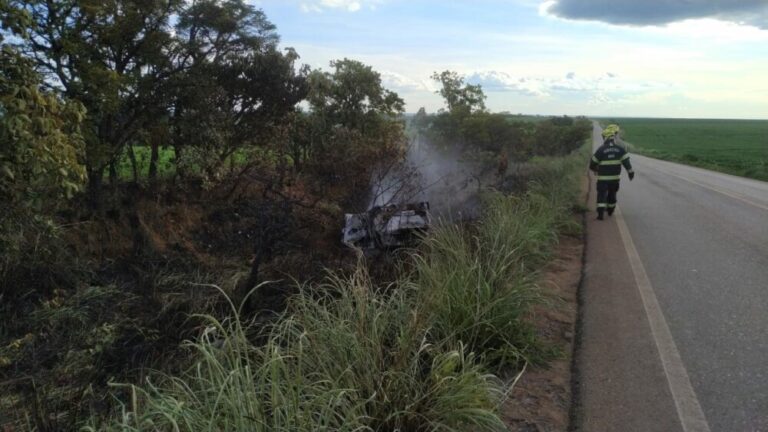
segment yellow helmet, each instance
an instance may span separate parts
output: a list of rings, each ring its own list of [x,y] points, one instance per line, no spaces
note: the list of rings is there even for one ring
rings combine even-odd
[[[612,124],[604,128],[602,132],[602,136],[606,139],[616,135],[620,132],[620,129],[618,125]]]

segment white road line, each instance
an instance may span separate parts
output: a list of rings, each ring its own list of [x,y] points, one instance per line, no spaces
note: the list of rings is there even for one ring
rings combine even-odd
[[[768,211],[768,207],[755,202],[739,194],[736,194],[710,185],[704,184],[676,174],[666,171],[660,169],[656,167],[651,167],[652,170],[676,177],[709,190],[719,193],[738,200],[758,208],[764,210]]]
[[[710,432],[709,426],[704,415],[682,360],[639,255],[636,249],[621,211],[617,208],[615,218],[628,256],[650,325],[652,333],[676,407],[684,432]]]

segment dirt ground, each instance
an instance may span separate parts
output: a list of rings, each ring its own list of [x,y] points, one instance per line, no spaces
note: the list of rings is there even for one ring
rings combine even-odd
[[[571,370],[573,346],[577,313],[577,293],[581,274],[583,245],[581,239],[570,237],[562,237],[556,251],[556,258],[545,270],[541,286],[553,303],[539,306],[534,311],[534,322],[538,332],[546,341],[561,350],[562,357],[552,362],[545,368],[528,368],[519,380],[501,411],[510,431],[533,432],[544,432],[567,431],[569,426],[569,415],[571,403]]]
[[[539,335],[550,344],[560,350],[562,355],[544,368],[527,368],[515,386],[509,398],[502,408],[502,417],[511,432],[564,432],[569,430],[572,399],[572,366],[578,314],[578,292],[582,277],[584,245],[583,239],[562,235],[554,254],[555,259],[545,268],[540,285],[545,294],[551,301],[535,308],[533,312],[533,321]],[[589,182],[585,175],[582,185],[582,202],[588,203],[589,196],[588,192]],[[578,222],[583,222],[582,215],[577,215]]]

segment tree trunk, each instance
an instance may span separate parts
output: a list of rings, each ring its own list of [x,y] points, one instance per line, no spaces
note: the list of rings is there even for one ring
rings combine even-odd
[[[109,164],[109,179],[110,185],[113,189],[117,186],[118,180],[118,175],[116,165],[116,160],[113,159]]]
[[[137,184],[138,184],[139,175],[137,162],[134,150],[133,145],[129,145],[128,148],[128,153],[132,168],[133,178],[133,182]]]
[[[151,184],[155,185],[157,178],[157,172],[158,170],[157,165],[159,157],[159,145],[155,139],[152,139],[150,144],[151,146],[151,153],[149,165],[148,177]]]
[[[174,150],[174,154],[175,170],[175,176],[184,177],[185,173],[183,172],[182,163],[181,164],[182,157],[183,147],[175,142],[173,146]]]
[[[102,191],[103,169],[88,167],[87,172],[88,177],[87,192],[88,199],[90,206],[94,209],[98,209],[101,207],[102,199]]]

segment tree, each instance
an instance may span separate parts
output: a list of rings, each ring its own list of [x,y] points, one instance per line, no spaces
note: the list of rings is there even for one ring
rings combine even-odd
[[[464,79],[458,73],[451,71],[445,71],[441,73],[434,72],[431,78],[436,81],[441,85],[441,89],[436,92],[444,98],[449,112],[467,114],[485,110],[485,102],[486,97],[480,85],[465,84]]]
[[[340,125],[349,129],[355,129],[364,134],[374,133],[378,127],[384,126],[394,117],[402,115],[404,108],[404,101],[394,92],[387,90],[382,86],[380,74],[361,62],[344,58],[346,59],[330,62],[333,72],[314,71],[310,76],[310,92],[308,98],[312,111],[322,116],[330,125]]]
[[[114,178],[114,162],[125,147],[147,123],[155,119],[158,89],[171,70],[166,66],[170,37],[169,20],[178,10],[182,0],[111,0],[95,2],[87,0],[11,0],[11,4],[28,13],[32,20],[28,37],[19,44],[23,53],[34,60],[35,66],[44,76],[44,84],[60,92],[69,99],[80,102],[87,110],[83,131],[86,146],[85,161],[88,177],[88,187],[92,203],[99,206],[103,174],[106,167],[112,166],[111,172]]]
[[[32,62],[22,56],[12,47],[4,43],[0,33],[0,130],[0,199],[8,209],[17,209],[41,204],[45,199],[68,197],[81,188],[84,178],[84,170],[79,160],[82,156],[83,142],[79,128],[85,111],[79,104],[59,99],[56,95],[41,89],[42,81],[34,70]],[[3,27],[21,29],[24,25],[25,16],[17,11],[14,15],[5,3],[0,9],[3,14]]]
[[[587,120],[583,118],[576,120],[569,117],[554,117],[544,121],[537,123],[534,131],[530,138],[532,142],[531,145],[532,150],[535,155],[549,156],[556,156],[565,155],[581,147],[590,135],[591,131],[591,123]]]
[[[310,138],[304,142],[311,146],[309,163],[316,187],[351,210],[366,210],[369,203],[372,175],[377,166],[388,166],[403,156],[406,145],[403,121],[404,101],[395,93],[384,88],[379,74],[369,66],[354,60],[345,59],[331,62],[332,72],[314,71],[309,75]]]
[[[209,177],[214,176],[220,167],[238,151],[256,146],[266,147],[280,125],[289,121],[299,102],[305,98],[307,90],[306,77],[308,70],[305,66],[297,72],[295,64],[299,57],[292,48],[281,52],[277,46],[279,40],[274,27],[262,12],[240,0],[217,1],[205,0],[194,2],[182,11],[177,28],[178,47],[173,59],[176,69],[184,71],[172,79],[170,110],[173,143],[177,157],[184,163],[201,166]]]

